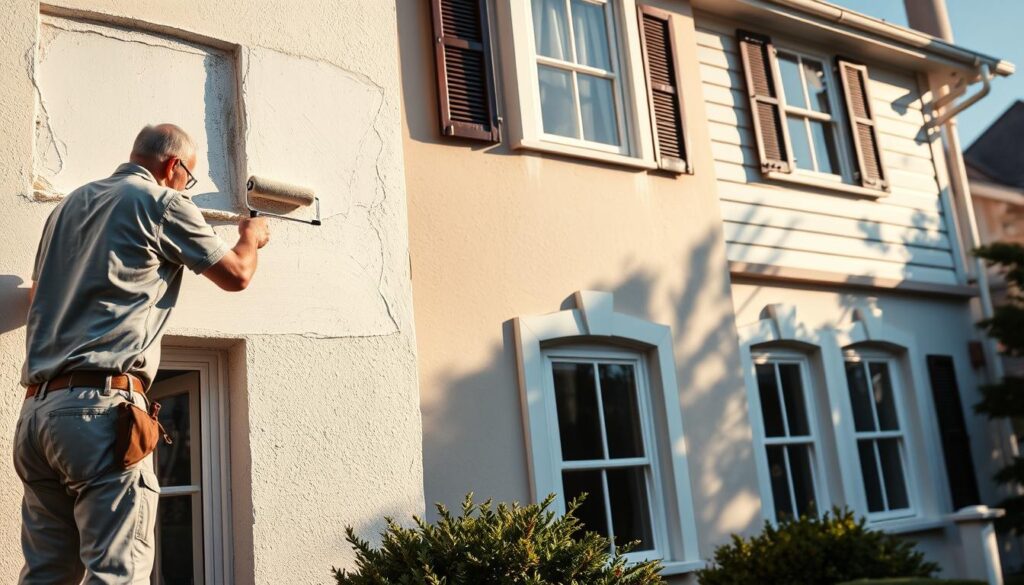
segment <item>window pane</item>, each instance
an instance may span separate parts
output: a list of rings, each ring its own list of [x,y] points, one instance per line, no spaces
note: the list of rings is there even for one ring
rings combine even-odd
[[[825,113],[830,113],[830,106],[828,98],[825,73],[822,64],[816,61],[803,59],[804,75],[810,100],[810,109]]]
[[[159,502],[157,528],[159,543],[159,571],[164,584],[194,584],[194,539],[201,538],[201,533],[195,530],[193,524],[192,495],[162,497]]]
[[[604,459],[593,364],[553,363],[553,374],[562,454],[563,460]]]
[[[871,399],[869,392],[863,364],[859,362],[846,362],[846,371],[848,386],[853,411],[855,428],[857,432],[870,432],[876,430],[872,412]]]
[[[575,108],[571,74],[567,71],[545,66],[538,66],[540,92],[543,126],[544,132],[567,137],[578,138],[576,113]]]
[[[778,61],[783,87],[785,99],[787,105],[803,108],[807,107],[804,97],[803,89],[797,57],[779,52],[778,57]]]
[[[583,74],[577,74],[577,80],[579,89],[584,139],[591,141],[614,145],[619,145],[618,132],[613,91],[613,84],[611,80]]]
[[[787,419],[789,427],[789,436],[805,436],[810,435],[809,419],[805,404],[800,365],[787,363],[778,365],[779,373],[782,383]]]
[[[812,449],[810,444],[792,445],[787,447],[788,451],[792,482],[797,509],[797,514],[801,516],[816,516],[818,512],[814,484],[812,464]]]
[[[873,398],[875,402],[879,424],[881,430],[899,430],[899,425],[890,377],[887,364],[883,362],[870,362],[869,367],[873,389]]]
[[[793,517],[793,509],[789,487],[789,475],[785,463],[784,446],[773,445],[767,446],[768,464],[776,517],[778,521]]]
[[[619,364],[600,364],[599,369],[600,380],[609,454],[609,458],[644,457],[644,450],[634,366]]]
[[[756,372],[766,437],[781,437],[786,435],[778,393],[775,372],[775,365],[770,363],[756,365]]]
[[[604,6],[581,0],[572,0],[573,27],[576,45],[577,62],[586,65],[608,71],[612,69],[611,65],[606,17]]]
[[[858,442],[858,449],[869,512],[876,512],[885,511],[885,507],[881,490],[881,486],[876,460],[873,440],[863,440]]]
[[[813,143],[814,151],[817,158],[818,170],[820,172],[832,174],[840,174],[840,168],[838,160],[838,153],[835,140],[834,124],[815,120],[809,120]]]
[[[536,50],[541,55],[565,61],[571,61],[569,46],[569,31],[565,0],[532,0],[533,16]]]
[[[877,442],[885,483],[886,494],[888,499],[889,510],[909,508],[909,501],[904,477],[901,453],[898,439],[882,439]]]
[[[604,490],[602,479],[602,471],[586,470],[588,471],[564,471],[562,475],[565,501],[567,505],[581,494],[586,493],[587,497],[576,513],[576,517],[581,520],[585,530],[596,532],[606,537],[609,536],[606,517]]]
[[[646,471],[644,467],[631,467],[633,468],[612,469],[606,470],[616,547],[635,541],[640,541],[634,551],[650,550],[654,548],[647,492]]]
[[[798,169],[814,170],[811,148],[808,138],[806,124],[803,118],[791,114],[787,116],[787,122],[793,153],[794,161]]]
[[[193,485],[192,466],[191,426],[188,393],[181,393],[160,398],[161,409],[158,417],[160,422],[173,441],[170,445],[161,440],[158,445],[155,463],[160,485],[167,486]],[[199,478],[195,478],[194,482],[199,483]]]

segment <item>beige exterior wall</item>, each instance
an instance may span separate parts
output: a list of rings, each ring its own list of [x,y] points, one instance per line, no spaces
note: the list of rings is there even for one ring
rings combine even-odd
[[[343,537],[346,524],[373,540],[387,514],[403,520],[423,511],[420,425],[401,136],[398,59],[393,8],[384,2],[307,2],[301,10],[289,1],[142,3],[107,0],[65,0],[43,7],[42,23],[38,2],[13,2],[7,7],[0,37],[0,158],[0,185],[4,210],[0,219],[0,381],[8,390],[0,403],[0,426],[12,430],[23,398],[18,382],[24,349],[24,320],[32,261],[43,222],[56,203],[36,200],[33,185],[50,197],[89,179],[107,176],[127,157],[134,134],[147,122],[177,121],[200,140],[198,205],[219,210],[239,210],[246,175],[260,174],[313,187],[321,198],[325,220],[320,228],[271,220],[273,240],[260,256],[260,269],[249,291],[223,294],[203,278],[188,274],[169,331],[177,347],[210,347],[222,353],[227,388],[231,477],[231,551],[236,583],[328,582],[332,566],[349,566],[354,556]],[[20,568],[19,513],[21,487],[10,465],[0,465],[0,581],[14,582]],[[214,226],[232,244],[238,235],[232,222]],[[11,452],[11,431],[0,434],[0,450]]]

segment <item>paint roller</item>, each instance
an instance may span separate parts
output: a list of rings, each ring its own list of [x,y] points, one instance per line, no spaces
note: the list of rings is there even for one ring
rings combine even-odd
[[[317,226],[321,225],[319,199],[311,189],[257,176],[250,176],[246,185],[246,206],[250,213],[250,217],[256,217],[262,215]],[[302,219],[255,209],[252,206],[250,199],[258,199],[280,206],[293,208],[314,206],[315,214],[313,219]]]

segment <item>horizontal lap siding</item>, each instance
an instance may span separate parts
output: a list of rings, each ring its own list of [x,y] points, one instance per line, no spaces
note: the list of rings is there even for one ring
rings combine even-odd
[[[730,260],[838,272],[850,274],[950,284],[957,284],[953,248],[943,215],[931,148],[923,133],[924,117],[915,78],[870,66],[872,105],[875,111],[882,154],[890,184],[890,193],[879,200],[852,197],[809,187],[762,182],[735,33],[737,26],[698,17],[697,38],[700,69]]]

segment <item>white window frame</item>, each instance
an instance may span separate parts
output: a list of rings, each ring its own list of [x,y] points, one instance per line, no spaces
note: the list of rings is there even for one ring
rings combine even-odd
[[[810,375],[810,365],[805,353],[776,347],[760,347],[751,352],[750,364],[753,386],[748,386],[748,397],[751,403],[751,422],[754,432],[759,467],[765,470],[758,475],[768,482],[760,486],[765,509],[764,516],[769,522],[777,523],[775,497],[771,484],[767,452],[767,446],[809,445],[812,453],[812,481],[818,516],[829,510],[831,505],[825,480],[827,476],[818,423],[818,410],[814,388]],[[756,366],[765,363],[776,365],[781,364],[796,364],[800,371],[803,398],[808,418],[809,434],[800,436],[768,437],[764,428],[763,409],[760,399],[760,389],[757,383]],[[787,449],[785,453],[791,501],[795,513],[796,505],[792,482],[792,470]],[[782,385],[776,368],[776,379],[788,435],[788,419],[782,394]]]
[[[791,114],[803,120],[815,170],[819,168],[817,158],[807,119],[825,122],[833,126],[840,170],[839,174],[799,168],[793,161],[792,174],[841,184],[854,185],[852,158],[854,155],[848,147],[849,135],[844,103],[841,98],[842,88],[834,70],[834,57],[779,42],[776,46],[774,64],[776,71],[776,78],[780,80],[779,94],[788,129],[788,119]],[[802,108],[788,103],[785,88],[781,83],[782,78],[780,61],[782,53],[797,57],[799,63],[806,59],[821,63],[828,89],[828,99],[832,114],[827,114],[807,108]],[[807,81],[804,77],[803,66],[799,67],[805,103],[810,103]],[[790,137],[790,148],[792,151],[792,137]]]
[[[233,583],[233,551],[230,509],[230,465],[226,359],[220,352],[179,347],[163,347],[160,370],[195,370],[199,375],[199,397],[191,407],[198,408],[199,418],[192,419],[193,429],[200,432],[199,448],[202,484],[199,492],[202,506],[199,512],[193,506],[193,515],[201,514],[203,535],[202,554],[194,557],[202,560],[204,581],[197,581],[197,584]],[[193,488],[160,488],[164,494],[191,493]]]
[[[502,40],[502,49],[499,53],[505,61],[502,68],[505,74],[507,126],[512,148],[534,150],[647,169],[658,169],[655,156],[635,0],[583,0],[596,4],[606,4],[612,63],[618,66],[616,99],[621,143],[619,147],[544,133],[539,89],[538,64],[551,64],[551,60],[536,53],[531,0],[510,0],[497,3],[499,36]],[[574,69],[587,73],[602,73],[591,68],[573,64]],[[565,69],[569,64],[558,61],[556,66]]]
[[[895,431],[882,431],[878,425],[876,404],[872,400],[872,415],[875,420],[876,431],[858,431],[852,427],[855,443],[862,440],[872,440],[875,444],[876,471],[882,490],[882,497],[887,510],[880,512],[868,512],[868,520],[876,522],[917,516],[915,497],[918,491],[914,474],[909,466],[909,457],[907,425],[904,402],[901,369],[898,362],[891,354],[875,349],[858,348],[844,350],[844,375],[846,364],[853,362],[861,364],[870,363],[883,363],[887,366],[899,430]],[[889,510],[887,489],[885,485],[877,443],[878,439],[898,439],[903,477],[908,500],[908,508]],[[856,464],[859,476],[863,484],[864,474],[858,453]],[[853,411],[852,400],[847,386],[846,396],[851,415]],[[870,375],[867,382],[871,384]],[[865,511],[867,506],[865,494]]]
[[[666,512],[662,494],[658,452],[654,435],[649,379],[642,354],[588,346],[559,347],[544,350],[547,373],[546,402],[549,410],[547,420],[555,426],[548,431],[556,444],[554,450],[557,457],[559,490],[555,493],[565,495],[561,477],[564,470],[604,470],[616,468],[646,466],[649,471],[645,474],[649,515],[653,542],[653,550],[631,552],[624,556],[632,562],[665,558],[668,548],[664,519]],[[645,456],[640,458],[570,461],[563,461],[555,396],[553,369],[554,363],[624,364],[634,366],[642,438]],[[614,534],[611,509],[607,502],[609,496],[608,485],[605,479],[605,512],[610,533]],[[566,503],[563,496],[557,500],[558,512],[564,515]],[[603,424],[601,431],[606,446],[606,431]],[[603,409],[599,399],[598,406],[603,418]]]
[[[587,344],[587,356],[606,351],[608,355],[630,355],[642,363],[648,377],[652,426],[650,439],[654,447],[650,453],[657,460],[659,491],[648,494],[651,502],[659,492],[665,511],[652,520],[652,530],[657,541],[658,523],[663,523],[664,548],[658,543],[665,575],[687,573],[704,567],[706,563],[700,557],[683,428],[673,349],[671,327],[613,311],[613,294],[593,291],[579,291],[573,296],[575,307],[545,315],[516,317],[514,324],[524,427],[526,436],[532,501],[538,502],[551,493],[555,493],[557,510],[564,510],[565,504],[561,486],[561,460],[556,408],[553,398],[549,355],[579,355],[581,342]],[[626,354],[618,353],[623,344],[631,347]],[[591,349],[593,345],[602,345],[600,350]]]

